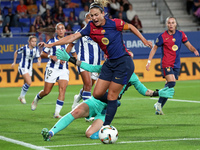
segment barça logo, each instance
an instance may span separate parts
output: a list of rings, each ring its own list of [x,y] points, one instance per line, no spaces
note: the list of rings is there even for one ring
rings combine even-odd
[[[177,39],[173,38],[172,41],[175,42],[176,40]]]
[[[109,40],[105,37],[103,38],[101,39],[103,40],[101,40],[104,45],[108,45],[109,44]]]
[[[101,34],[105,34],[105,30],[101,30]]]
[[[166,67],[166,69],[169,73],[170,71],[170,67]]]
[[[177,51],[178,50],[178,46],[177,45],[173,45],[172,48],[173,51]]]

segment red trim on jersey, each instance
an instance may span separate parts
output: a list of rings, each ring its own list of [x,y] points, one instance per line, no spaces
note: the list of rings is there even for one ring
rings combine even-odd
[[[109,59],[109,56],[106,45],[104,45],[101,41],[100,43],[98,39],[102,39],[104,36],[103,31],[105,30],[101,27],[96,27],[93,23],[92,21],[90,24],[90,35],[89,35],[93,40],[94,41],[97,43],[107,56]]]

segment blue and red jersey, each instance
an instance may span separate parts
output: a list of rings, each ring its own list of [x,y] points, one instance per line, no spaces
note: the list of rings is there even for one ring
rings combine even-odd
[[[106,20],[106,21],[105,25],[99,27],[95,26],[93,22],[91,20],[87,25],[87,26],[80,31],[81,35],[84,36],[90,36],[100,47],[104,52],[107,55],[108,59],[114,59],[121,58],[119,57],[126,55],[124,54],[128,54],[128,52],[123,42],[123,40],[122,31],[125,23],[123,20],[119,19],[109,19],[105,18]]]
[[[181,45],[182,43],[186,43],[188,40],[187,36],[186,35],[183,31],[176,30],[175,34],[172,35],[168,34],[168,31],[166,31],[161,34],[160,34],[156,40],[156,45],[159,47],[163,47],[161,48],[162,50],[161,67],[162,68],[170,67],[175,68],[179,68],[181,67],[180,62],[180,53]]]

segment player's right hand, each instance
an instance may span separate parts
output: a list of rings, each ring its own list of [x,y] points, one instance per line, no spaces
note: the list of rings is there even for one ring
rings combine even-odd
[[[69,55],[65,50],[57,49],[56,52],[57,59],[59,59],[65,61],[69,61],[70,56]]]
[[[53,46],[50,44],[46,44],[45,42],[42,42],[38,43],[39,48],[40,47],[44,47],[51,48]]]

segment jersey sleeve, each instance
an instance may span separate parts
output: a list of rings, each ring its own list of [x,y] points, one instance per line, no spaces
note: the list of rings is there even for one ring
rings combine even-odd
[[[80,32],[82,36],[89,36],[90,34],[90,26],[91,20],[86,26],[82,28]]]
[[[101,71],[102,66],[100,65],[94,65],[88,64],[85,62],[81,62],[80,68],[81,68],[89,72],[95,72],[100,73]]]
[[[18,55],[19,54],[20,54],[24,52],[25,48],[25,46],[21,47],[17,50]]]
[[[134,84],[135,89],[142,95],[145,96],[146,91],[148,90],[139,80],[136,74],[134,73],[133,73],[129,81],[133,86]]]
[[[44,47],[43,50],[43,52],[47,53],[52,49],[50,48]],[[47,43],[48,44],[52,43],[51,42],[50,39]]]
[[[159,47],[163,45],[163,41],[162,34],[161,34],[157,37],[155,45]]]
[[[186,35],[183,31],[179,31],[182,32],[182,42],[185,43],[189,40],[188,39]]]
[[[122,31],[124,27],[125,22],[123,20],[119,19],[113,19],[114,22],[115,20],[116,28],[118,31]]]

